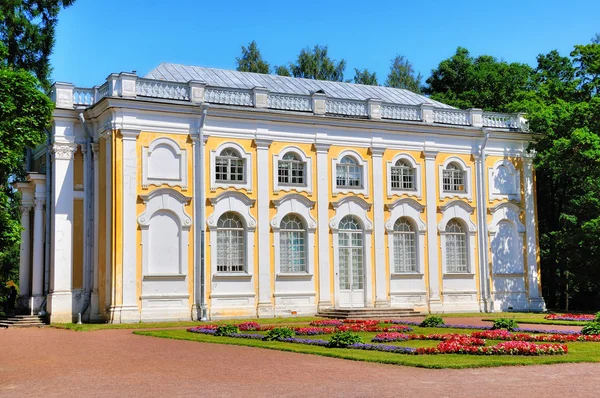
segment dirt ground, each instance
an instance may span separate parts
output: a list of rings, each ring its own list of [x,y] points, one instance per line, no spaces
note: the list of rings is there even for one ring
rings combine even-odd
[[[108,330],[92,332],[77,332],[47,328],[37,329],[0,329],[0,395],[9,397],[36,396],[52,397],[57,396],[119,396],[170,397],[187,396],[210,397],[294,397],[298,396],[335,397],[402,397],[406,396],[429,397],[497,397],[516,396],[539,397],[597,397],[600,389],[600,364],[570,364],[451,370],[433,370],[353,361],[253,348],[172,340],[134,335],[125,330]]]

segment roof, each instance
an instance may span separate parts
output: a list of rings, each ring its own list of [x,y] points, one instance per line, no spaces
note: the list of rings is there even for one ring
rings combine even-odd
[[[430,104],[435,107],[453,109],[451,106],[432,100],[425,96],[404,89],[348,83],[317,80],[228,70],[168,63],[162,63],[147,74],[144,78],[185,83],[192,80],[205,82],[207,86],[240,89],[251,89],[255,87],[263,87],[275,93],[302,95],[309,95],[322,89],[328,97],[353,100],[379,99],[386,103],[402,105],[411,105]]]

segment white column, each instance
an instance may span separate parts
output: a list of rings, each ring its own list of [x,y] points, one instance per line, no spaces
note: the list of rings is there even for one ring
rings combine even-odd
[[[53,191],[54,210],[52,215],[54,230],[52,234],[51,249],[51,272],[50,295],[47,307],[52,323],[73,322],[72,299],[72,286],[73,214],[73,156],[77,146],[70,143],[56,143],[52,145],[53,161],[53,177],[52,181]]]
[[[93,178],[93,182],[94,186],[93,191],[93,226],[94,230],[93,235],[93,256],[92,260],[93,272],[93,283],[91,299],[91,307],[90,318],[96,320],[99,318],[99,300],[98,296],[99,280],[99,265],[98,261],[99,251],[99,175],[99,143],[92,143],[92,151],[94,171]]]
[[[20,308],[28,308],[29,304],[29,298],[31,294],[31,248],[30,235],[31,231],[30,220],[30,212],[33,206],[33,191],[30,182],[20,182],[13,185],[18,189],[21,194],[21,204],[20,208],[21,214],[21,233],[20,256],[19,279],[19,288],[20,292],[19,305]]]
[[[34,199],[34,219],[33,242],[32,282],[32,295],[34,299],[33,306],[33,312],[37,313],[43,301],[44,261],[44,213],[45,199],[39,198]]]
[[[110,318],[114,319],[115,292],[115,288],[112,282],[113,273],[112,269],[113,265],[112,256],[112,239],[113,235],[112,224],[112,153],[112,144],[113,136],[109,131],[105,136],[105,165],[106,169],[105,176],[105,228],[106,232],[105,253],[105,260],[106,278],[104,282],[105,284],[106,298],[106,306],[110,313]]]
[[[374,246],[375,256],[375,307],[389,307],[390,303],[388,299],[388,277],[386,272],[385,255],[385,231],[384,208],[384,202],[383,163],[382,156],[385,151],[384,147],[372,147],[371,150],[373,166],[372,169],[373,186],[374,238],[375,242]]]
[[[259,294],[258,311],[257,315],[260,317],[274,317],[274,311],[271,299],[272,295],[271,290],[271,254],[269,214],[269,198],[271,190],[269,182],[269,148],[273,140],[258,138],[255,141],[257,149],[257,183],[258,201],[257,205],[258,211],[258,244],[259,248],[258,252],[259,272],[258,278]]]
[[[424,152],[425,162],[426,209],[427,223],[428,262],[429,286],[429,311],[432,313],[442,312],[442,303],[440,297],[439,262],[438,253],[439,246],[437,228],[437,197],[436,170],[435,162],[438,152],[426,149]]]
[[[478,233],[478,246],[479,252],[478,254],[480,283],[479,294],[480,292],[479,306],[481,312],[488,312],[493,311],[493,301],[490,296],[490,273],[488,261],[488,246],[489,248],[487,221],[487,196],[485,190],[485,167],[484,163],[485,155],[478,150],[473,155],[475,162],[476,184],[477,211]]]
[[[329,144],[317,143],[315,145],[317,156],[317,185],[318,247],[319,279],[319,296],[318,311],[332,307],[331,293],[330,258],[331,245],[329,241],[329,193],[328,156]]]
[[[529,306],[531,311],[542,311],[546,309],[544,300],[541,295],[539,283],[540,283],[538,270],[537,233],[537,224],[535,206],[533,170],[532,162],[535,154],[526,154],[523,156],[524,174],[524,186],[526,233],[526,242],[528,285]]]
[[[137,138],[140,132],[139,130],[121,130],[122,140],[123,189],[122,206],[122,248],[123,252],[122,265],[122,305],[120,309],[120,322],[124,323],[135,322],[139,322],[140,316],[138,307],[137,288],[137,214],[136,206],[137,200]]]

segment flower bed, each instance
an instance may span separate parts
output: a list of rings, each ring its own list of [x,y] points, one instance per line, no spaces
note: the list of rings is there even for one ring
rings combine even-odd
[[[494,346],[468,345],[463,344],[459,341],[455,340],[448,340],[440,343],[437,347],[431,348],[420,348],[416,350],[418,354],[457,354],[480,355],[525,355],[529,356],[550,355],[557,355],[566,354],[568,350],[567,346],[563,344],[534,344],[529,342],[517,341],[503,342]]]
[[[309,325],[312,326],[342,326],[343,322],[339,320],[331,319],[327,319],[325,320],[321,320],[311,321]]]
[[[328,328],[308,327],[297,327],[293,329],[297,335],[315,335],[330,334],[334,333],[335,329],[333,328]]]
[[[536,342],[556,342],[560,343],[571,342],[600,342],[600,335],[593,335],[571,334],[567,335],[563,334],[558,334],[534,335],[522,333],[513,333],[503,330],[495,330],[491,331],[471,332],[472,337],[497,340],[517,341]]]
[[[345,324],[363,324],[367,326],[376,326],[382,322],[378,320],[360,320],[348,319],[344,319],[341,321]]]
[[[544,319],[550,320],[573,321],[594,321],[596,316],[597,315],[583,314],[549,314],[544,317]]]
[[[258,323],[254,322],[246,322],[237,325],[241,331],[267,331],[271,330],[276,327],[272,325],[267,326],[259,325]]]
[[[409,335],[401,333],[396,332],[392,332],[390,333],[382,333],[375,336],[371,341],[374,342],[379,343],[386,342],[390,342],[405,341],[410,339]]]
[[[525,341],[513,341],[503,342],[493,346],[485,347],[485,341],[480,338],[468,335],[448,334],[416,335],[406,335],[399,333],[384,333],[375,337],[372,342],[404,341],[408,339],[433,340],[444,340],[435,347],[431,348],[414,348],[380,344],[353,343],[347,346],[348,349],[372,350],[386,352],[418,355],[437,354],[498,355],[552,355],[565,354],[569,351],[565,344],[535,344]],[[278,338],[276,341],[290,343],[330,347],[331,342],[319,339],[311,339],[292,337]],[[266,340],[267,336],[260,334],[232,333],[226,337],[262,340]],[[190,332],[214,335],[216,331],[214,328],[194,327],[186,330]],[[494,331],[493,338],[503,337],[508,338],[511,334],[505,331]],[[378,336],[381,340],[376,340]]]

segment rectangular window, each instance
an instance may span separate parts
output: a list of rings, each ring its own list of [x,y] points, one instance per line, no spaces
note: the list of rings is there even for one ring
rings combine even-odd
[[[244,272],[245,254],[244,231],[240,230],[219,230],[217,233],[217,252],[218,256],[217,261],[217,272]]]
[[[446,234],[446,268],[448,273],[467,273],[468,271],[466,238],[464,234]]]
[[[287,161],[279,161],[278,170],[278,181],[280,184],[291,185],[306,185],[305,174],[305,163],[296,161]]]
[[[355,165],[351,164],[337,164],[336,167],[336,181],[337,187],[344,188],[358,188],[362,187],[362,166]]]
[[[464,177],[464,171],[460,170],[451,169],[449,170],[443,170],[443,190],[446,192],[466,192],[465,188]]]
[[[416,255],[416,249],[414,233],[394,233],[394,273],[406,273],[417,272]]]
[[[234,183],[244,182],[244,159],[239,159],[224,157],[217,157],[215,161],[215,180],[219,182]]]
[[[304,232],[298,231],[280,231],[280,271],[283,273],[300,273],[307,272],[306,265],[306,249],[304,236]]]
[[[409,168],[405,167],[391,167],[391,181],[392,189],[401,190],[415,190],[414,175],[413,171]]]

